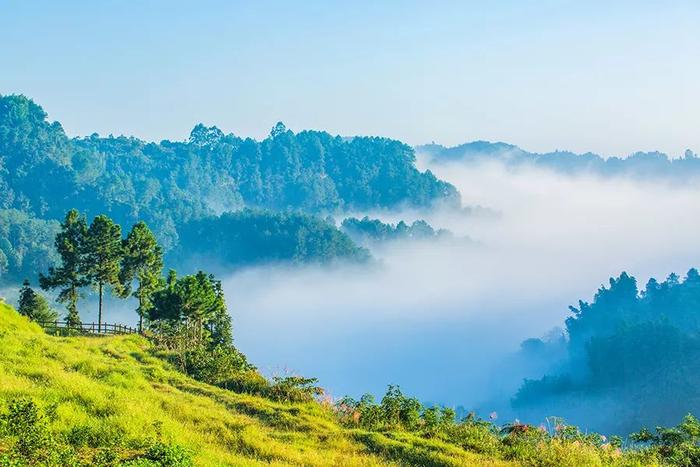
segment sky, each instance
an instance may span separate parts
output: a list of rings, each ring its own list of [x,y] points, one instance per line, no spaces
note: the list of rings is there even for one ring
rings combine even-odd
[[[700,99],[700,34],[700,3],[693,1],[583,1],[496,2],[438,1],[274,2],[200,1],[38,1],[0,0],[0,94],[22,93],[34,99],[73,136],[92,134],[127,134],[154,141],[186,139],[195,123],[213,124],[241,136],[264,137],[279,119],[292,130],[317,129],[344,135],[383,135],[417,145],[433,141],[448,145],[479,139],[507,141],[534,152],[560,149],[622,156],[638,150],[660,150],[676,156],[688,148],[700,153],[700,120],[695,108]]]

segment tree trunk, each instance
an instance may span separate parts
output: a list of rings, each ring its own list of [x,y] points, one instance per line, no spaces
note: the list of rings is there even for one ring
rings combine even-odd
[[[99,298],[98,319],[98,335],[101,331],[102,318],[103,300],[103,285],[101,281],[99,284]]]
[[[68,317],[65,321],[72,321],[73,317],[77,314],[77,293],[75,284],[71,282],[71,288],[69,306],[69,313]],[[75,323],[70,322],[71,325]]]
[[[143,301],[142,296],[143,295],[139,294],[139,334],[143,333]]]

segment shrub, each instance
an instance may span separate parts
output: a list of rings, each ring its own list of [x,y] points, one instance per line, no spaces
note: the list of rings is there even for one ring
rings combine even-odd
[[[161,442],[157,442],[148,449],[143,458],[150,461],[155,465],[165,467],[189,467],[194,465],[192,458],[189,452],[178,445],[170,444],[166,444]]]
[[[248,370],[251,368],[244,355],[232,346],[218,345],[210,349],[203,345],[198,345],[192,349],[185,351],[183,355],[183,361],[185,373],[197,380],[214,385],[221,385],[235,375]]]
[[[668,463],[672,465],[685,466],[693,466],[700,465],[700,421],[689,413],[678,426],[669,428],[657,427],[654,433],[644,428],[637,433],[631,434],[630,439],[642,445],[650,446],[651,450]]]
[[[266,378],[256,371],[252,370],[248,370],[235,373],[231,375],[226,379],[220,382],[219,386],[237,393],[244,393],[254,395],[265,395],[269,389],[270,384]]]
[[[267,390],[267,396],[274,400],[284,402],[310,402],[317,396],[323,395],[323,389],[315,385],[317,378],[308,378],[297,376],[288,376],[286,377],[274,377],[273,382]]]
[[[15,399],[10,402],[7,413],[2,416],[2,426],[4,433],[15,439],[13,450],[19,455],[30,459],[43,457],[44,453],[42,451],[50,447],[53,441],[45,420],[39,409],[33,401],[26,399]]]

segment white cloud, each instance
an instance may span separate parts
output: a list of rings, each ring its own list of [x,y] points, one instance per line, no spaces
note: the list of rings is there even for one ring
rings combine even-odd
[[[431,168],[437,175],[458,185],[466,204],[487,206],[503,214],[497,218],[466,216],[453,211],[373,213],[387,220],[426,218],[434,227],[445,227],[476,240],[480,245],[451,241],[393,244],[374,252],[381,264],[370,268],[264,267],[236,273],[224,282],[239,345],[264,371],[273,372],[286,368],[317,377],[335,395],[381,392],[388,383],[396,383],[421,399],[469,406],[489,397],[493,369],[502,357],[516,349],[522,339],[540,335],[563,321],[568,307],[580,298],[590,299],[598,286],[625,269],[644,282],[650,275],[662,277],[672,271],[684,273],[689,267],[700,264],[700,242],[696,239],[700,220],[700,189],[621,179],[602,179],[589,176],[574,177],[528,168],[512,171],[496,164],[473,167],[451,165]]]

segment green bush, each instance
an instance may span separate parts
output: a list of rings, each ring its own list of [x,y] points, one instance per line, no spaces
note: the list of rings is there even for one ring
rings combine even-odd
[[[221,381],[219,386],[223,388],[234,392],[255,395],[261,395],[266,394],[269,389],[270,385],[268,380],[255,370],[247,370],[234,373],[226,379]]]
[[[268,388],[266,392],[267,397],[277,401],[286,402],[310,402],[317,396],[323,395],[323,389],[315,385],[317,378],[308,378],[297,376],[289,376],[285,377],[274,377],[273,382]]]
[[[0,467],[15,467],[29,465],[58,466],[77,466],[82,465],[105,466],[138,466],[189,467],[193,465],[191,454],[180,446],[146,438],[136,441],[130,444],[144,446],[137,453],[123,447],[124,439],[122,433],[114,430],[97,429],[85,425],[72,427],[65,436],[54,434],[49,427],[47,412],[50,416],[51,408],[42,411],[32,400],[22,398],[10,401],[6,412],[0,415],[0,447],[8,448],[6,452],[0,452]]]
[[[208,348],[202,344],[184,352],[183,358],[185,373],[197,380],[214,385],[221,385],[235,375],[241,372],[246,371],[250,368],[245,357],[242,353],[232,346],[218,345],[212,348]]]

